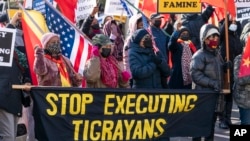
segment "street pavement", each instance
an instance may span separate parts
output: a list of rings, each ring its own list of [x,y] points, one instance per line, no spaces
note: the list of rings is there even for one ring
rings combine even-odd
[[[219,128],[219,124],[218,119],[216,123],[215,130],[214,141],[228,141],[230,140],[229,133],[230,135],[230,130],[228,129],[221,129]],[[232,123],[237,125],[240,124],[239,116],[239,112],[238,108],[235,103],[234,103],[232,111],[232,114],[231,119]],[[170,138],[170,141],[192,141],[192,138],[190,137],[177,137],[173,138]]]

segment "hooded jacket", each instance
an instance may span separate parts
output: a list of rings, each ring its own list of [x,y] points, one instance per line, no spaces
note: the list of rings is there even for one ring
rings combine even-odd
[[[142,18],[142,15],[140,14],[139,14],[132,16],[129,20],[129,34],[126,40],[125,41],[123,49],[123,59],[124,69],[130,72],[128,57],[128,50],[130,47],[129,45],[131,41],[130,41],[133,34],[137,29],[138,28],[137,25],[138,20]]]
[[[195,89],[200,90],[214,90],[213,84],[215,84],[215,81],[219,86],[218,85],[220,91],[221,90],[223,85],[223,76],[224,72],[223,68],[224,62],[221,56],[218,52],[218,49],[214,49],[212,52],[204,43],[205,37],[208,31],[212,28],[214,28],[218,30],[217,27],[214,26],[210,24],[206,24],[205,26],[204,24],[204,29],[202,26],[200,33],[201,49],[198,50],[192,57],[192,58],[190,66],[190,71],[192,79],[195,85]]]

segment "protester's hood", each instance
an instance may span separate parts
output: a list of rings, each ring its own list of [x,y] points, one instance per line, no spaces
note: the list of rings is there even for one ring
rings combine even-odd
[[[133,15],[129,20],[129,34],[133,34],[137,29],[137,22],[141,17],[142,19],[142,15],[140,12],[139,14]]]

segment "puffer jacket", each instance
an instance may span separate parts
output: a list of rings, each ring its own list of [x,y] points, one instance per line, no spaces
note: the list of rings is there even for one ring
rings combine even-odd
[[[130,46],[128,53],[129,56],[130,68],[132,74],[133,82],[133,88],[162,88],[161,80],[161,76],[168,77],[170,73],[170,69],[166,62],[166,60],[163,60],[161,64],[157,65],[153,62],[151,55],[154,53],[152,49],[148,48],[143,48],[138,45],[139,44],[131,43]]]
[[[99,57],[93,56],[95,57],[92,57],[86,62],[84,70],[83,75],[85,78],[87,82],[87,88],[109,88],[102,82],[101,77],[101,62]],[[121,70],[123,69],[119,68],[118,71],[118,83],[117,88],[128,88],[129,84],[128,82],[124,82],[122,79]],[[117,66],[118,67],[119,67],[118,63]]]
[[[250,107],[250,76],[246,76],[241,78],[238,77],[239,70],[242,58],[242,55],[238,55],[234,60],[234,82],[233,93],[233,97],[237,105],[242,108],[249,109]]]
[[[60,78],[60,74],[56,63],[52,61],[45,57],[44,56],[44,52],[42,48],[37,48],[35,51],[35,57],[33,69],[36,74],[38,81],[38,85],[43,86],[62,86],[61,80]],[[63,57],[64,62],[65,60],[65,64],[68,74],[69,74],[70,82],[71,86],[76,86],[74,87],[80,86],[82,82],[79,80],[77,80],[73,67],[69,59],[64,56]]]
[[[142,14],[139,13],[139,14],[132,16],[129,20],[129,36],[126,38],[123,49],[123,58],[124,70],[126,70],[130,72],[128,57],[128,49],[130,48],[129,45],[131,41],[131,38],[133,34],[137,29],[138,28],[137,25],[138,20],[142,18]]]
[[[214,53],[209,51],[204,48],[200,48],[192,57],[192,58],[190,66],[190,71],[192,79],[195,84],[195,89],[200,90],[215,90],[208,84],[214,81],[219,81],[220,83],[220,89],[222,89],[223,83],[223,73],[224,75],[223,66],[224,62],[219,53]]]

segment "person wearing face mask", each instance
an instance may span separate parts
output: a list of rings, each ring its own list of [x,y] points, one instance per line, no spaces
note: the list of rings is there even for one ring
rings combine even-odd
[[[150,17],[150,24],[149,31],[150,31],[152,36],[153,36],[155,47],[157,47],[161,53],[162,55],[162,59],[166,60],[167,64],[168,62],[168,52],[169,54],[168,48],[168,44],[170,37],[168,34],[167,35],[163,29],[161,29],[162,20],[163,16],[157,13],[152,13]],[[167,78],[163,77],[161,78],[164,88],[168,88],[167,83]]]
[[[90,15],[85,19],[83,23],[80,27],[81,31],[89,37],[90,39],[97,34],[101,34],[102,32],[97,19],[96,20],[95,15],[98,13],[99,9],[97,5],[96,7],[94,7]]]
[[[168,60],[168,51],[167,47],[170,37],[165,34],[161,28],[162,20],[163,16],[157,13],[153,13],[155,14],[151,14],[150,19],[150,28],[149,26],[150,31],[152,34],[156,47],[159,49],[163,56],[162,56],[167,62]]]
[[[109,37],[103,34],[96,34],[92,39],[93,46],[91,51],[91,55],[90,59],[86,62],[85,67],[83,74],[83,75],[87,82],[87,88],[128,88],[129,84],[129,80],[131,76],[129,72],[125,71],[118,65],[118,61],[116,60],[114,56],[111,55],[111,49],[112,43],[109,38]]]
[[[211,132],[205,137],[205,141],[213,141],[214,139],[214,130],[217,114],[217,112],[221,110],[219,105],[221,105],[220,96],[219,97],[221,90],[222,92],[223,80],[224,72],[226,72],[226,70],[230,68],[230,62],[224,62],[219,52],[219,40],[220,34],[218,28],[211,24],[206,24],[201,27],[200,34],[201,49],[197,50],[192,57],[190,65],[190,72],[192,80],[194,84],[194,89],[199,90],[211,90],[215,92],[211,94],[217,94],[215,95],[219,98],[215,101],[216,105],[210,107],[215,109],[215,112],[211,116],[213,117],[213,121],[211,123]],[[193,137],[193,141],[201,141],[201,137]]]
[[[189,72],[189,68],[191,60],[192,55],[196,52],[196,48],[190,39],[190,37],[189,30],[185,27],[180,24],[171,36],[168,46],[168,48],[171,54],[172,58],[172,65],[173,63],[172,69],[171,76],[169,80],[168,85],[170,89],[191,89],[192,87],[192,81],[191,76]]]
[[[226,58],[226,40],[228,39],[225,39],[225,20],[223,20],[221,21],[220,32],[221,36],[220,37],[220,45],[221,47],[220,52],[222,57],[226,62],[226,60],[230,60],[232,62],[234,61],[235,57],[241,54],[243,46],[242,45],[240,41],[241,25],[241,24],[233,19],[229,18],[228,25],[228,38],[229,58]],[[229,125],[231,125],[231,115],[233,103],[233,96],[232,98],[233,86],[234,82],[233,75],[234,73],[233,66],[232,66],[229,72],[230,74],[230,93],[224,96],[224,110],[219,115],[219,128],[224,129],[229,129]]]
[[[154,51],[152,42],[152,38],[147,31],[147,30],[143,29],[139,29],[134,32],[131,38],[130,47],[128,51],[129,64],[132,76],[133,81],[133,85],[132,88],[163,88],[162,84],[161,83],[161,76],[168,77],[170,72],[170,69],[166,62],[166,60],[162,58],[162,54],[159,50],[155,51]]]
[[[76,73],[69,59],[63,55],[62,56],[60,45],[60,40],[59,35],[49,32],[43,35],[41,39],[42,48],[37,45],[36,47],[35,45],[35,55],[34,66],[33,68],[38,80],[38,85],[41,86],[53,86],[72,87],[77,87],[81,85],[82,83],[82,75],[78,73]]]

